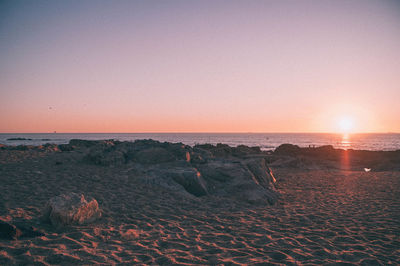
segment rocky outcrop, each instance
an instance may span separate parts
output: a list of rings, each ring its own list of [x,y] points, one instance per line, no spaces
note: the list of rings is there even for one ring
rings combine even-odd
[[[94,198],[89,197],[85,198],[84,194],[71,193],[67,194],[63,194],[59,196],[54,197],[49,200],[46,205],[43,212],[43,220],[50,222],[53,226],[58,227],[69,225],[76,225],[85,224],[93,221],[102,216],[99,208],[98,203]]]
[[[242,161],[234,160],[216,160],[207,164],[199,166],[199,171],[203,174],[205,179],[212,187],[213,194],[231,197],[254,204],[256,203],[263,204],[267,202],[271,204],[275,203],[278,197],[278,193],[276,190],[274,185],[275,179],[270,173],[272,173],[268,167],[267,167],[264,159],[256,158],[254,159],[247,159]]]
[[[192,147],[179,143],[160,142],[152,140],[138,140],[133,142],[99,141],[96,144],[76,141],[72,142],[86,149],[85,161],[94,164],[104,166],[117,166],[127,164],[131,164],[133,168],[141,170],[142,175],[141,179],[148,184],[157,185],[172,190],[185,192],[197,197],[209,195],[225,196],[254,203],[275,203],[278,194],[274,185],[275,180],[270,169],[267,165],[265,158],[266,154],[257,147],[248,147],[243,145],[236,147],[231,147],[225,144],[210,145],[212,144],[198,145]]]
[[[166,171],[166,174],[170,176],[175,182],[179,184],[188,192],[196,196],[203,196],[208,194],[206,183],[201,174],[196,168],[180,168],[170,169]]]

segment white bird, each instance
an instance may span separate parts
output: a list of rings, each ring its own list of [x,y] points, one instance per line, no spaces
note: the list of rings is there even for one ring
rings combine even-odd
[[[364,168],[365,173],[366,172],[370,172],[371,170],[371,168]]]

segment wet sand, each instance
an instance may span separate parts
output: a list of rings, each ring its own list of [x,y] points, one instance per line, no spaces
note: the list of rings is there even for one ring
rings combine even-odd
[[[215,196],[199,197],[187,197],[175,192],[145,184],[130,166],[102,167],[81,163],[80,153],[0,150],[0,220],[11,222],[22,222],[31,225],[44,233],[42,237],[13,240],[0,240],[0,264],[110,264],[255,264],[259,263],[294,264],[329,264],[346,263],[366,265],[400,264],[400,171],[369,172],[337,170],[307,170],[296,168],[273,168],[281,196],[277,204],[270,206],[256,206]],[[41,210],[49,198],[69,191],[80,192],[96,198],[103,213],[103,217],[92,224],[58,229],[40,221]]]

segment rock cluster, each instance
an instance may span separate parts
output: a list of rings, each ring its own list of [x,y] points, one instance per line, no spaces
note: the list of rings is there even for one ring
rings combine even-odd
[[[144,182],[176,190],[181,190],[197,197],[208,195],[214,195],[230,197],[249,202],[263,204],[268,203],[273,204],[277,199],[278,194],[274,185],[275,179],[265,159],[266,155],[257,147],[249,147],[245,146],[231,147],[225,144],[209,145],[197,145],[193,147],[179,143],[160,142],[152,140],[138,140],[134,142],[104,141],[71,140],[69,144],[63,146],[61,150],[83,149],[86,155],[83,160],[87,163],[110,167],[117,167],[123,165],[130,164],[141,173]]]

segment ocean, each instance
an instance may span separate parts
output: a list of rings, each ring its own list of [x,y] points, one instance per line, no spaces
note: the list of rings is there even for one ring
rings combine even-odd
[[[290,143],[304,147],[313,146],[332,145],[337,148],[364,150],[396,150],[400,149],[400,133],[372,133],[344,135],[340,134],[316,133],[34,133],[30,134],[26,133],[0,133],[0,144],[13,145],[41,145],[46,143],[63,144],[67,143],[72,139],[98,140],[107,139],[111,139],[123,141],[133,141],[137,139],[152,139],[164,142],[181,142],[185,144],[190,145],[209,143],[213,144],[222,143],[234,146],[242,145],[253,146],[259,146],[263,150],[272,150],[284,143]]]

